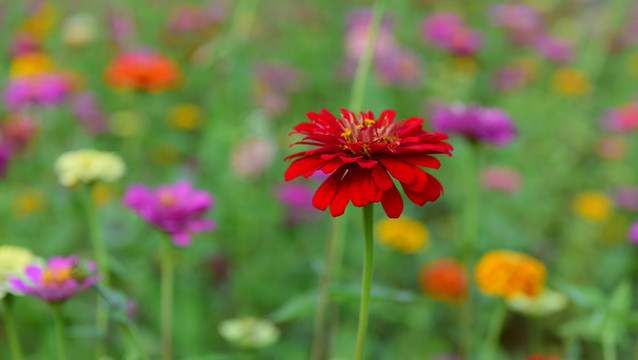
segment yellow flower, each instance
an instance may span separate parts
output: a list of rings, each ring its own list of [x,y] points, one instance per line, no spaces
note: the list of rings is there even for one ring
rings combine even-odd
[[[153,162],[159,165],[171,165],[178,162],[180,159],[180,154],[174,146],[169,143],[160,143],[157,147],[153,148],[151,153]]]
[[[21,191],[14,200],[14,210],[17,215],[22,218],[26,217],[32,213],[37,211],[43,207],[45,203],[45,196],[42,192],[37,189],[26,189]]]
[[[192,131],[198,129],[202,123],[203,114],[201,108],[193,104],[179,104],[174,106],[169,111],[168,122],[171,127],[179,130]]]
[[[419,221],[405,217],[395,219],[385,219],[380,221],[377,225],[377,229],[379,240],[383,243],[388,245],[404,253],[414,253],[424,246],[428,242],[429,234],[425,226]]]
[[[544,264],[540,261],[523,253],[505,250],[490,251],[480,259],[475,268],[475,277],[478,288],[484,293],[495,296],[500,296],[508,299],[521,294],[531,297],[537,297],[543,291],[546,274],[546,270]]]
[[[554,89],[558,94],[573,96],[578,96],[587,93],[590,88],[590,81],[586,73],[576,69],[564,68],[558,70],[554,73],[552,78]]]
[[[58,175],[59,181],[63,186],[73,186],[80,183],[89,183],[100,180],[108,182],[113,182],[119,180],[123,175],[125,170],[125,166],[122,159],[117,154],[89,149],[68,152],[61,155],[55,163],[55,169]]]
[[[274,324],[267,320],[262,320],[252,317],[246,317],[242,318],[229,320],[222,322],[219,328],[219,332],[224,339],[230,343],[236,346],[248,348],[262,348],[270,345],[274,343],[279,339],[280,331]]]
[[[47,72],[54,70],[53,64],[49,56],[40,52],[29,52],[15,57],[12,61],[10,71],[10,76],[13,77],[36,74]]]
[[[2,245],[4,246],[0,246],[0,299],[4,297],[9,290],[9,285],[7,281],[9,276],[18,276],[22,275],[24,268],[35,260],[33,254],[27,249],[14,246]]]
[[[143,126],[143,120],[137,112],[131,111],[120,111],[114,113],[109,117],[108,121],[108,125],[109,129],[113,134],[118,136],[125,137],[132,136],[138,134],[142,130]]]
[[[612,201],[603,193],[594,191],[582,192],[577,196],[573,204],[574,210],[577,214],[585,218],[596,221],[601,221],[607,219],[611,213],[612,209]]]

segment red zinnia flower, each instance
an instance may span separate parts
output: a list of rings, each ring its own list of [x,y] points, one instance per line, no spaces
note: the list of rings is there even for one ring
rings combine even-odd
[[[359,117],[349,110],[341,109],[342,118],[339,119],[323,108],[320,113],[307,112],[310,123],[305,122],[297,125],[294,132],[306,135],[303,140],[293,144],[313,145],[318,148],[289,155],[286,160],[296,158],[290,165],[285,174],[285,180],[288,181],[301,175],[307,178],[320,169],[324,174],[331,174],[318,189],[313,198],[313,206],[324,211],[329,205],[332,216],[342,215],[350,201],[359,208],[369,203],[381,202],[387,215],[392,218],[399,217],[403,209],[403,200],[392,178],[397,179],[401,184],[407,197],[413,202],[421,206],[427,202],[438,199],[443,189],[437,179],[424,171],[420,167],[439,168],[440,162],[430,154],[451,154],[452,146],[442,141],[449,137],[443,133],[428,133],[422,129],[423,119],[414,117],[404,120],[394,121],[395,110],[384,110],[376,121],[373,112],[361,112]]]
[[[179,82],[180,74],[176,63],[167,57],[159,53],[145,50],[138,50],[125,53],[119,55],[111,62],[106,70],[105,76],[108,83],[114,87],[127,90],[140,90],[158,92],[166,90],[173,87]]]

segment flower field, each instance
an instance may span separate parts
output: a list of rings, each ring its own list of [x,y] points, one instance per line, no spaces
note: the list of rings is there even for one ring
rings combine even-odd
[[[638,5],[620,0],[434,1],[430,0],[308,1],[280,0],[115,0],[103,2],[29,0],[0,2],[0,281],[0,360],[78,359],[275,360],[629,360],[638,358],[638,158]]]

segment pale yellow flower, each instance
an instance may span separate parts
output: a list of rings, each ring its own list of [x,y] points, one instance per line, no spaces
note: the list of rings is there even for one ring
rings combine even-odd
[[[35,259],[32,253],[27,249],[14,246],[2,245],[4,246],[0,246],[0,299],[4,297],[9,291],[8,276],[21,276],[25,267],[34,261]]]
[[[137,113],[133,111],[120,111],[112,114],[108,119],[108,127],[111,132],[115,135],[123,137],[133,136],[141,132],[143,128],[144,121],[142,117]]]
[[[425,226],[419,221],[405,217],[395,219],[384,219],[377,223],[377,231],[380,242],[383,243],[404,253],[414,253],[423,247],[429,241],[429,234]]]
[[[58,175],[59,181],[63,186],[72,186],[82,183],[91,183],[97,181],[113,182],[118,180],[124,175],[125,167],[123,160],[117,155],[113,153],[88,149],[68,152],[61,155],[55,163],[55,169]]]
[[[88,13],[77,13],[68,17],[64,22],[62,28],[62,37],[65,44],[69,46],[83,46],[89,44],[96,38],[98,25],[94,16]]]
[[[260,348],[268,346],[276,342],[280,336],[280,331],[274,324],[266,320],[262,320],[252,317],[245,317],[243,318],[233,319],[222,322],[219,327],[219,331],[221,335],[225,340],[234,345],[239,347],[254,348]]]
[[[538,297],[530,297],[523,294],[519,294],[510,299],[507,300],[508,307],[515,311],[532,316],[546,316],[560,311],[566,308],[569,299],[563,294],[546,288]]]

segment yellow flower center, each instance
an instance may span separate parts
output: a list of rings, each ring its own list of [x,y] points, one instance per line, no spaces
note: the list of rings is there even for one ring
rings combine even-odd
[[[71,269],[69,268],[50,268],[45,270],[42,277],[42,281],[45,286],[51,286],[60,284],[72,278]]]
[[[161,194],[160,195],[160,203],[164,206],[170,206],[174,204],[176,200],[175,196],[169,193],[163,193]]]

